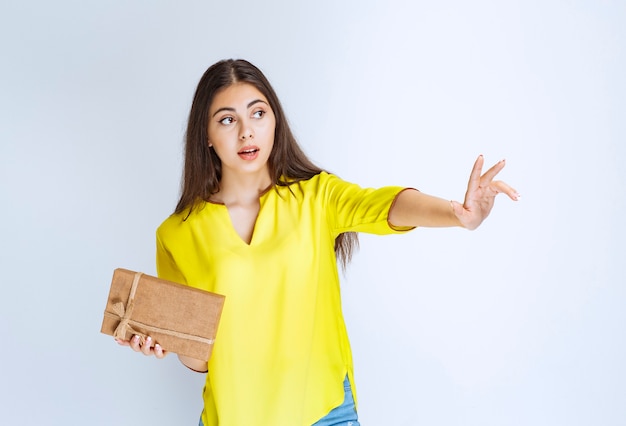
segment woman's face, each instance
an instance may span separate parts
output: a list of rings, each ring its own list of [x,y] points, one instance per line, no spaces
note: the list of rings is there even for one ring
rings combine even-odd
[[[252,85],[247,83],[236,83],[223,89],[216,94],[209,109],[209,117],[208,134],[209,142],[222,162],[222,177],[229,173],[242,174],[269,173],[268,160],[273,147],[276,123],[274,113],[264,95]]]

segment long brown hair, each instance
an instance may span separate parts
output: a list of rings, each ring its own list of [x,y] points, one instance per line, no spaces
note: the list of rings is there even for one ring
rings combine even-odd
[[[248,61],[228,59],[217,62],[206,70],[199,82],[192,102],[185,139],[185,159],[180,198],[174,213],[181,213],[187,209],[189,214],[199,200],[208,200],[212,194],[218,192],[222,170],[221,162],[214,150],[210,149],[208,142],[209,109],[217,92],[235,83],[247,83],[252,85],[266,97],[275,116],[276,122],[274,145],[268,161],[270,177],[274,185],[285,186],[311,178],[323,170],[311,162],[299,146],[291,130],[277,95],[267,79],[261,71]],[[342,233],[335,239],[335,251],[338,259],[344,268],[350,260],[354,250],[358,245],[357,233]]]

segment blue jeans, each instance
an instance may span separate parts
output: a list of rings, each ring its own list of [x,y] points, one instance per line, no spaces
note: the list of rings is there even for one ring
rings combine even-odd
[[[339,406],[330,411],[327,415],[312,425],[313,426],[360,426],[351,389],[351,386],[347,375],[344,382],[344,390],[345,394],[343,403]],[[198,426],[204,426],[201,418]]]
[[[344,383],[344,390],[345,394],[343,403],[339,406],[330,411],[327,415],[312,425],[315,426],[360,426],[351,389],[349,378],[346,376]]]

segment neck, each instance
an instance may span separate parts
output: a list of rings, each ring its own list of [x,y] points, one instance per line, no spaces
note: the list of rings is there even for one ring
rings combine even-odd
[[[241,174],[237,174],[223,173],[220,183],[220,189],[218,193],[214,194],[214,198],[218,201],[228,205],[231,204],[247,204],[253,202],[258,202],[259,196],[268,189],[272,182],[269,173],[266,169],[263,173]]]

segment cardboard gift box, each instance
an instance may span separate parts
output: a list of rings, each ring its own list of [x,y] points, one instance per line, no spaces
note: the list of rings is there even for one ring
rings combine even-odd
[[[143,339],[150,335],[164,350],[202,360],[208,360],[211,354],[225,297],[221,295],[172,282],[138,272],[117,268],[114,272],[100,332],[124,340],[129,340],[135,333]]]

